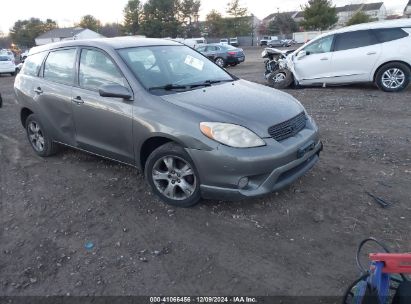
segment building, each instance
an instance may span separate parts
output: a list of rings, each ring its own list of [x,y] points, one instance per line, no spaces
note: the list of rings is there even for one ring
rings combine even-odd
[[[341,27],[345,26],[352,16],[358,12],[362,12],[368,15],[371,19],[378,20],[383,20],[386,18],[387,14],[386,8],[383,2],[377,2],[379,3],[357,4],[352,4],[339,7],[336,7],[337,15],[338,19],[337,23],[335,27]],[[285,12],[290,14],[294,21],[298,23],[304,20],[304,15],[302,11],[296,12]],[[263,24],[267,25],[271,21],[275,18],[276,13],[274,13],[269,15],[263,19]],[[408,6],[409,10],[409,14],[411,15],[411,0]]]
[[[410,0],[404,10],[404,16],[408,18],[411,18],[411,0]]]
[[[359,4],[355,4],[347,5],[340,7],[335,8],[337,11],[338,21],[336,25],[337,28],[346,26],[347,22],[358,12],[362,12],[369,16],[373,20],[380,21],[386,19],[387,13],[386,8],[383,2],[377,2],[379,3]]]
[[[73,27],[71,28],[57,28],[42,34],[35,39],[36,45],[42,45],[54,42],[57,42],[65,40],[79,40],[84,39],[103,38],[104,36],[91,30],[78,27]]]

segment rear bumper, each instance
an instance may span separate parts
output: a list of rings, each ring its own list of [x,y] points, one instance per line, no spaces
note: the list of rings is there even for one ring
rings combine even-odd
[[[258,197],[278,190],[290,184],[310,170],[319,161],[319,155],[322,150],[323,146],[318,136],[318,131],[314,125],[314,129],[306,129],[300,132],[299,134],[280,143],[273,140],[266,139],[267,146],[263,147],[246,149],[237,149],[221,146],[217,149],[211,151],[193,150],[187,149],[194,162],[200,175],[201,189],[201,194],[204,199],[215,199],[234,200],[252,197]],[[299,154],[300,149],[310,143],[313,143],[312,148],[306,151],[303,155]],[[249,183],[245,186],[240,186],[240,181],[246,177]]]
[[[227,57],[226,63],[227,62],[229,64],[234,63],[238,64],[244,62],[245,60],[245,56],[241,56],[243,57]]]

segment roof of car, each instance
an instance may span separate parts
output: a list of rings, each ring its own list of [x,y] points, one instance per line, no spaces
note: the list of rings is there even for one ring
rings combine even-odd
[[[406,28],[410,27],[411,29],[411,19],[399,19],[395,20],[389,20],[373,22],[354,25],[352,26],[345,27],[335,30],[330,31],[323,34],[318,37],[319,38],[334,34],[349,32],[360,30],[374,29],[385,28]]]
[[[146,38],[139,38],[131,36],[126,37],[104,38],[91,39],[79,40],[74,40],[58,42],[35,47],[30,50],[29,55],[52,49],[68,47],[86,46],[90,46],[97,47],[104,49],[105,48],[118,49],[135,47],[150,46],[165,46],[182,45],[181,43],[174,41],[166,39]]]

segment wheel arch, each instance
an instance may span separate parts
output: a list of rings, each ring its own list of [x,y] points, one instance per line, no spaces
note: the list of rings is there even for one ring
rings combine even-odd
[[[26,121],[28,117],[29,116],[34,113],[31,109],[27,107],[23,107],[20,112],[20,117],[21,123],[24,128],[26,127]]]
[[[375,71],[373,77],[373,82],[377,81],[376,80],[377,75],[381,69],[382,68],[386,65],[388,64],[399,63],[406,65],[411,71],[411,66],[408,62],[400,60],[390,60],[392,61],[388,61],[379,65],[378,67]]]
[[[186,146],[180,142],[182,141],[176,140],[176,139],[166,135],[162,134],[157,134],[145,140],[141,146],[139,150],[139,164],[142,170],[144,171],[146,162],[149,156],[154,150],[163,145],[167,143],[174,142],[184,147]]]

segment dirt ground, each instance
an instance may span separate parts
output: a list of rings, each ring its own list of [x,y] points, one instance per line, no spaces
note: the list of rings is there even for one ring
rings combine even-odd
[[[351,86],[336,88],[310,88],[286,91],[301,101],[319,125],[325,149],[317,166],[305,176],[286,189],[262,198],[236,202],[206,201],[191,209],[176,209],[162,204],[150,192],[140,172],[132,168],[67,148],[55,156],[44,159],[36,156],[29,145],[19,119],[18,109],[13,96],[13,77],[2,75],[0,79],[0,91],[5,101],[0,116],[0,295],[272,295],[341,295],[346,287],[358,276],[354,258],[357,245],[363,238],[374,236],[384,241],[395,251],[411,251],[411,90],[398,94],[383,93],[372,86]],[[247,58],[245,63],[230,69],[232,73],[249,80],[264,83],[262,59],[258,57],[261,49],[246,49]],[[392,203],[389,208],[383,209],[367,195],[366,190]]]

